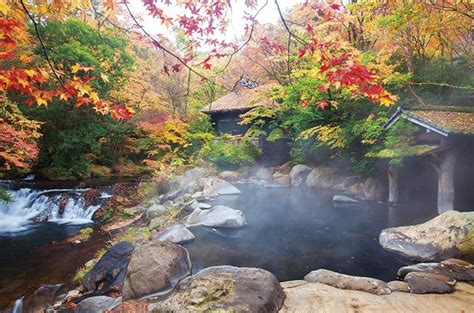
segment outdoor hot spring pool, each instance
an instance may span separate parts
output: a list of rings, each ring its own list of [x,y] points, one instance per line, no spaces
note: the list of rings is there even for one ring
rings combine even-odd
[[[206,267],[220,265],[228,265],[263,268],[273,273],[281,281],[301,279],[312,270],[323,268],[347,274],[374,277],[387,281],[396,278],[397,269],[409,263],[385,251],[379,246],[378,237],[381,230],[385,228],[422,222],[436,215],[436,210],[425,209],[421,212],[418,206],[389,208],[386,204],[364,203],[352,206],[338,207],[332,204],[332,193],[302,188],[267,188],[250,185],[237,185],[243,194],[232,196],[222,196],[213,201],[212,204],[222,204],[242,211],[246,218],[248,226],[236,230],[199,227],[190,228],[196,237],[194,241],[185,245],[189,251],[193,265],[193,273]]]

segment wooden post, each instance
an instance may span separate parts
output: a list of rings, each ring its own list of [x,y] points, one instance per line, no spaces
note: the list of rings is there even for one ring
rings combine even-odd
[[[390,165],[389,164],[388,171],[388,177],[389,195],[388,200],[389,204],[398,204],[399,200],[399,196],[398,175],[398,168],[394,166]]]
[[[454,151],[450,148],[442,155],[439,166],[438,181],[438,213],[440,214],[450,210],[454,210],[454,198],[455,194],[454,187],[454,173],[456,161],[456,155]]]

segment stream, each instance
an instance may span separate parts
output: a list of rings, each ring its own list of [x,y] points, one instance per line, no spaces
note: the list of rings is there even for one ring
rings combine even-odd
[[[102,244],[107,240],[103,235],[99,235],[86,242],[76,246],[71,243],[61,241],[78,233],[82,228],[93,226],[92,215],[110,196],[107,192],[108,186],[99,187],[98,195],[88,197],[89,188],[85,187],[69,188],[68,184],[63,182],[68,188],[57,188],[56,183],[51,184],[29,181],[2,181],[2,187],[6,188],[12,197],[13,201],[8,203],[0,202],[0,309],[9,305],[11,301],[35,290],[43,284],[54,284],[67,282],[72,279],[76,270],[93,257]]]

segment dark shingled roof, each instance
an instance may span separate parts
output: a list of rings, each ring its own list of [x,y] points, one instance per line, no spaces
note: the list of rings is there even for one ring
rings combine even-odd
[[[201,109],[201,112],[208,114],[221,112],[238,111],[245,111],[260,106],[273,106],[275,104],[270,95],[272,88],[279,85],[275,83],[271,83],[263,85],[251,89],[247,88],[238,88]]]
[[[420,106],[409,108],[404,108],[400,107],[394,115],[390,118],[385,126],[386,130],[402,117],[416,124],[445,136],[452,134],[465,134],[474,135],[474,108],[468,107],[444,106],[430,106]]]

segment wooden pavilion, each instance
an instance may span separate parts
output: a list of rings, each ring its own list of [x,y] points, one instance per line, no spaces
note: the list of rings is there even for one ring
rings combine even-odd
[[[454,209],[455,191],[455,173],[456,163],[459,155],[472,152],[474,145],[474,109],[469,107],[441,106],[417,106],[419,107],[406,108],[400,107],[384,126],[387,130],[402,119],[404,119],[418,126],[421,130],[415,134],[416,145],[409,147],[403,152],[405,156],[416,156],[421,158],[434,168],[437,174],[438,180],[438,185],[437,206],[439,214]],[[399,194],[398,169],[390,165],[388,171],[389,193],[389,203],[398,203]],[[468,166],[472,166],[472,160],[467,159]]]
[[[241,125],[241,115],[255,108],[262,106],[273,107],[278,104],[271,98],[270,91],[279,84],[275,83],[268,83],[260,86],[256,83],[247,79],[241,78],[235,85],[232,91],[201,109],[202,112],[210,116],[213,125],[218,135],[229,134],[239,136],[244,136],[250,125]],[[279,165],[289,160],[289,149],[286,140],[279,140],[271,142],[267,141],[263,135],[258,140],[258,146],[262,151],[261,164],[271,166]]]

